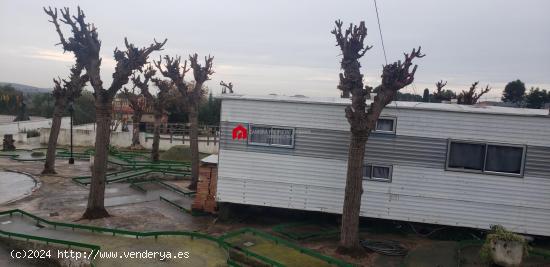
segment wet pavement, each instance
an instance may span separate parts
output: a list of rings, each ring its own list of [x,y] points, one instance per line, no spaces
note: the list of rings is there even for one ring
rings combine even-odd
[[[14,172],[4,171],[0,171],[0,205],[20,198],[31,194],[36,185],[35,180],[28,175],[20,173]]]
[[[138,239],[131,236],[113,236],[109,234],[94,233],[81,230],[72,230],[69,228],[54,228],[44,224],[37,225],[36,222],[26,217],[17,215],[11,216],[0,216],[0,230],[29,234],[29,235],[100,245],[102,254],[97,255],[95,262],[96,266],[225,266],[227,254],[223,248],[218,247],[217,243],[201,239],[192,239],[186,236],[160,236],[157,240],[153,237],[141,238]],[[128,258],[129,252],[143,253],[144,252],[157,252],[158,254],[153,257]],[[17,262],[14,258],[11,262]],[[184,256],[187,252],[187,258]]]

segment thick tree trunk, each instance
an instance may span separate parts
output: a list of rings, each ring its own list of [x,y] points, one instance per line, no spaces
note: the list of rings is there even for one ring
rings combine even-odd
[[[162,112],[155,112],[154,119],[154,137],[152,147],[151,157],[153,162],[158,162],[159,160],[159,153],[160,133],[160,129],[162,116]]]
[[[140,131],[139,126],[141,121],[142,113],[138,111],[137,113],[135,110],[132,116],[132,123],[133,127],[132,132],[132,143],[131,147],[134,148],[140,148],[141,144],[140,143]]]
[[[56,99],[55,104],[50,132],[48,145],[44,167],[42,174],[56,174],[55,170],[56,150],[57,142],[61,124],[62,118],[64,112],[65,106],[65,101],[60,99]]]
[[[345,190],[345,194],[342,217],[342,223],[339,249],[348,252],[349,252],[359,249],[359,238],[358,234],[359,222],[359,217],[361,202],[361,198],[363,191],[362,185],[364,164],[365,146],[368,139],[368,134],[356,134],[352,133],[351,139],[349,147],[347,175]]]
[[[83,216],[84,219],[96,219],[106,217],[110,216],[109,215],[104,206],[104,200],[106,181],[106,171],[108,160],[108,147],[110,143],[110,130],[112,111],[112,103],[110,99],[96,99],[95,103],[96,109],[96,136],[94,162],[92,170],[92,176],[87,207],[86,211]]]
[[[199,160],[198,137],[198,104],[193,104],[190,108],[188,115],[190,126],[190,139],[191,161],[191,182],[188,188],[192,190],[196,190],[199,176]]]

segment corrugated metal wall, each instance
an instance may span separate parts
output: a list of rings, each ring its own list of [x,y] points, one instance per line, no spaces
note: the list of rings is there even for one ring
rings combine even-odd
[[[447,139],[372,133],[367,144],[365,159],[366,163],[381,163],[393,165],[402,165],[443,169],[445,165],[447,149]],[[265,153],[278,154],[334,159],[347,160],[350,133],[345,131],[313,129],[297,127],[295,131],[295,148],[287,148],[247,145],[246,140],[233,140],[231,131],[240,123],[230,122],[221,122],[221,134],[220,141],[222,149]],[[550,147],[527,146],[525,174],[529,176],[534,176],[544,178],[550,178]],[[241,123],[244,127],[248,127],[246,123]]]
[[[546,126],[539,125],[544,118],[412,110],[398,111],[387,109],[387,113],[397,115],[397,135],[373,134],[367,144],[367,161],[393,165],[392,183],[365,181],[361,216],[483,228],[499,223],[515,231],[543,235],[550,235],[550,167],[550,148],[542,145],[550,143],[550,120],[545,119]],[[233,100],[223,100],[218,191],[218,201],[338,213],[342,211],[349,133],[342,106]],[[444,171],[447,138],[485,140],[528,145],[524,178],[504,176]],[[245,140],[231,140],[231,130],[238,122],[296,127],[295,149],[247,146]],[[529,131],[545,131],[546,135]]]
[[[514,116],[468,113],[403,109],[397,109],[389,106],[383,111],[383,115],[394,115],[398,117],[397,126],[397,135],[438,138],[471,139],[518,143],[539,146],[550,146],[550,118],[540,117]],[[221,121],[254,123],[317,129],[349,131],[349,125],[344,116],[344,106],[337,105],[260,101],[223,99]]]

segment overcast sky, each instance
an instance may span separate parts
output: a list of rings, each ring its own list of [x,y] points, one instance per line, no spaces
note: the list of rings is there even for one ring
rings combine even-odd
[[[102,78],[109,85],[114,65],[111,53],[116,46],[124,46],[124,36],[139,46],[146,46],[154,39],[168,38],[165,50],[153,56],[164,54],[185,56],[196,51],[200,55],[214,54],[214,75],[208,85],[216,93],[220,92],[219,80],[234,82],[236,92],[248,94],[302,94],[310,96],[339,96],[337,89],[340,54],[330,30],[334,27],[334,20],[340,18],[346,23],[365,20],[368,30],[366,43],[375,46],[361,60],[367,84],[377,86],[384,60],[373,0],[353,1],[242,0],[222,1],[86,1],[0,0],[0,81],[21,83],[41,87],[52,87],[51,79],[58,76],[65,77],[73,61],[71,53],[63,54],[61,47],[55,45],[59,40],[54,28],[42,10],[42,5],[68,6],[76,12],[76,2],[84,9],[88,21],[96,24],[102,44]],[[436,80],[448,80],[448,88],[458,91],[466,88],[474,81],[491,85],[494,89],[485,100],[496,100],[507,82],[519,78],[529,87],[536,85],[550,90],[550,0],[505,1],[501,0],[468,0],[454,1],[432,0],[378,0],[381,24],[389,63],[404,57],[402,53],[420,45],[427,56],[416,61],[419,66],[414,85],[404,90],[420,94],[427,87],[433,90]]]

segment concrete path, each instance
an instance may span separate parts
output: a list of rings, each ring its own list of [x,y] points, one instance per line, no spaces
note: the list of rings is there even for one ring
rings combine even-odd
[[[406,258],[405,262],[405,266],[412,267],[453,267],[457,266],[457,255],[458,243],[453,241],[436,241],[425,244],[420,245],[413,250],[409,252]]]
[[[14,215],[13,217],[5,216],[0,216],[0,230],[27,234],[31,235],[92,244],[101,246],[101,252],[109,253],[109,258],[101,254],[96,257],[96,266],[225,266],[227,256],[225,250],[221,248],[215,243],[207,240],[197,239],[192,240],[188,237],[182,236],[160,236],[157,241],[153,238],[139,238],[123,236],[113,236],[109,234],[101,234],[84,231],[61,228],[56,229],[42,225],[37,226],[35,222],[25,217]],[[156,256],[147,258],[128,258],[129,254],[123,253],[136,252],[146,252],[157,252]],[[188,254],[188,258],[184,257]]]
[[[0,204],[3,204],[25,196],[30,194],[36,185],[35,181],[30,176],[21,173],[4,171],[0,171]]]

